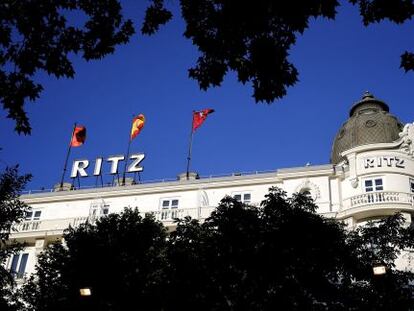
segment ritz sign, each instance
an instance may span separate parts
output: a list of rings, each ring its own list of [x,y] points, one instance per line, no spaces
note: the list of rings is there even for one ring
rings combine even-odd
[[[73,164],[70,177],[72,178],[83,177],[88,177],[88,174],[87,170],[90,164],[89,160],[74,160]],[[139,165],[145,159],[145,154],[140,153],[136,154],[131,154],[128,159],[133,161],[126,167],[126,173],[134,173],[143,171],[143,167]],[[125,161],[125,156],[121,155],[107,157],[106,162],[110,162],[110,174],[114,175],[118,174],[118,169],[120,162]],[[100,176],[102,172],[103,160],[102,156],[95,159],[95,164],[93,170],[93,176]]]
[[[405,168],[405,160],[394,156],[378,156],[376,157],[369,157],[365,158],[363,162],[364,166],[365,169],[372,168],[390,167],[401,168]]]

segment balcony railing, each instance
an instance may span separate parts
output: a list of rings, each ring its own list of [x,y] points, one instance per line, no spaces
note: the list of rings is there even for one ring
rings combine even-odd
[[[27,274],[26,272],[22,272],[10,271],[11,275],[13,276],[15,280],[23,280],[27,278]]]
[[[41,220],[25,221],[16,225],[14,228],[14,233],[31,232],[56,231],[62,231],[69,227],[69,226],[76,227],[87,221],[93,222],[100,217],[74,217],[76,218],[71,218],[47,220]],[[146,214],[153,214],[156,220],[160,221],[166,224],[169,224],[177,218],[183,218],[188,216],[194,219],[204,219],[209,216],[214,209],[214,207],[203,207],[201,208],[181,208],[165,209],[154,211],[144,212],[140,213],[143,217]]]
[[[74,218],[57,219],[51,220],[41,220],[25,221],[18,224],[14,227],[14,232],[28,232],[47,231],[51,231],[55,230],[62,231],[70,226],[75,227],[87,221],[89,217],[76,217]]]
[[[413,206],[414,202],[414,193],[392,192],[388,192],[382,191],[380,192],[373,192],[365,193],[361,195],[354,196],[347,200],[350,203],[346,204],[349,208],[359,207],[367,205],[395,204],[404,204]]]
[[[198,209],[183,209],[174,208],[170,209],[164,209],[156,211],[145,212],[141,213],[144,217],[145,214],[150,214],[154,215],[156,220],[161,221],[172,221],[177,218],[183,218],[187,216],[189,216],[192,218],[198,218]]]
[[[188,216],[194,219],[204,219],[210,215],[214,208],[212,207],[204,207],[202,208],[195,208],[187,209],[189,208],[175,209],[176,208],[168,209],[164,209],[156,211],[147,212],[143,212],[142,215],[148,214],[153,214],[156,220],[163,222],[171,222],[178,218],[181,219]]]

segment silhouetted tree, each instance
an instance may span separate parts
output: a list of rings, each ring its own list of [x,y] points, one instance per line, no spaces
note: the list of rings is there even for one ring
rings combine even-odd
[[[288,87],[293,86],[298,80],[298,71],[288,59],[291,47],[296,43],[297,37],[309,27],[310,20],[316,18],[334,19],[340,3],[336,0],[288,1],[264,0],[259,1],[189,0],[179,0],[182,16],[186,24],[184,36],[192,41],[201,53],[195,66],[189,70],[189,76],[197,80],[202,89],[220,85],[227,72],[232,71],[236,72],[240,83],[251,83],[253,87],[253,96],[257,102],[263,101],[269,103],[284,96]],[[0,4],[0,100],[9,117],[16,121],[16,132],[29,134],[31,129],[24,107],[25,101],[37,99],[43,87],[32,79],[37,71],[44,71],[56,77],[73,77],[75,72],[69,57],[70,54],[80,54],[85,60],[99,59],[114,51],[117,45],[126,43],[135,31],[132,21],[123,17],[120,0],[2,0]],[[353,4],[358,6],[365,26],[386,20],[399,24],[411,19],[414,13],[414,2],[405,0],[348,0]],[[150,0],[141,29],[142,34],[153,34],[164,24],[172,18],[172,13],[164,5],[164,0]],[[406,71],[414,70],[414,54],[406,51],[402,56],[401,65]],[[81,16],[74,24],[69,17],[74,15]]]
[[[295,84],[298,80],[298,71],[288,59],[290,49],[296,42],[298,35],[302,35],[308,27],[311,19],[316,18],[336,19],[336,11],[340,4],[337,0],[288,1],[266,0],[261,1],[189,0],[180,0],[181,9],[186,25],[184,36],[192,41],[198,48],[201,54],[197,61],[197,65],[189,70],[189,76],[197,80],[202,89],[220,85],[226,73],[231,70],[237,72],[238,80],[243,83],[251,82],[254,90],[253,95],[256,101],[264,101],[269,103],[284,96],[287,88]],[[405,0],[386,1],[382,0],[348,0],[353,4],[358,6],[365,26],[385,20],[400,24],[411,19],[414,14],[414,2]],[[173,15],[163,6],[164,0],[153,0],[153,4],[147,11],[146,19],[142,31],[149,34],[153,33]],[[401,65],[406,71],[414,70],[414,54],[406,51],[401,57]]]
[[[9,240],[9,237],[14,225],[23,220],[25,213],[28,209],[27,205],[19,199],[20,194],[31,177],[30,175],[19,176],[18,171],[18,166],[6,168],[4,172],[0,174],[0,310],[14,310],[17,306],[13,303],[12,294],[14,283],[13,275],[9,271],[5,269],[6,260],[11,256],[16,253],[22,248],[22,244]]]
[[[369,222],[364,226],[360,226],[349,232],[347,239],[348,248],[353,252],[352,256],[356,262],[351,262],[350,267],[353,272],[353,282],[344,288],[344,292],[349,298],[349,310],[413,310],[414,306],[414,278],[412,262],[411,263],[411,270],[403,271],[396,269],[396,259],[400,256],[404,256],[414,251],[414,228],[412,223],[410,227],[405,226],[405,220],[401,213],[396,214],[375,222]],[[382,275],[373,275],[373,266],[380,266],[386,267],[386,274]]]
[[[346,242],[346,233],[342,225],[332,220],[321,217],[315,213],[316,206],[306,195],[298,194],[288,199],[285,192],[273,188],[260,208],[247,206],[231,198],[225,198],[214,213],[202,224],[188,219],[180,222],[176,231],[171,234],[171,242],[172,246],[169,250],[170,267],[172,268],[171,287],[168,291],[170,299],[166,307],[169,311],[176,309],[217,310],[337,310],[336,306],[341,300],[340,285],[344,277],[349,278],[345,272],[343,260],[349,255]],[[183,297],[179,295],[180,291],[188,294]]]
[[[75,72],[69,57],[71,53],[80,54],[85,60],[99,59],[114,51],[116,45],[126,43],[134,31],[131,21],[123,18],[119,1],[115,0],[25,0],[20,1],[10,0],[1,0],[0,5],[0,100],[9,117],[16,121],[16,132],[29,134],[31,129],[24,107],[25,101],[38,98],[43,86],[33,81],[33,76],[40,70],[56,77],[73,77]],[[78,27],[76,22],[68,21],[69,12],[75,12],[82,22]]]
[[[165,310],[185,309],[202,310],[389,310],[412,310],[414,303],[413,273],[395,270],[395,260],[402,250],[413,248],[413,229],[404,227],[404,219],[400,214],[348,231],[336,220],[325,218],[315,213],[316,206],[308,196],[299,194],[287,199],[286,193],[278,189],[272,189],[260,208],[247,206],[231,198],[225,198],[215,212],[203,224],[187,218],[179,222],[177,230],[171,233],[168,256],[170,264],[168,298]],[[387,273],[382,276],[373,276],[373,266],[380,263],[387,267]]]
[[[167,236],[165,229],[152,218],[141,218],[137,211],[128,210],[120,215],[111,215],[98,221],[96,225],[87,224],[77,229],[70,229],[65,236],[66,246],[56,245],[49,249],[40,257],[37,273],[25,287],[24,294],[30,310],[69,310],[83,308],[102,310],[125,310],[130,304],[142,310],[353,310],[389,310],[393,305],[397,310],[410,311],[414,305],[412,273],[396,270],[394,262],[401,250],[413,247],[413,233],[411,228],[405,228],[402,216],[397,214],[386,219],[348,232],[342,223],[316,214],[316,205],[307,194],[295,194],[289,199],[284,191],[273,187],[260,207],[249,206],[229,197],[224,198],[209,218],[203,223],[187,218],[178,221],[177,228]],[[387,273],[382,276],[373,276],[373,264],[380,263],[387,265]],[[91,287],[93,296],[83,300],[78,296],[81,287]]]
[[[128,310],[131,306],[138,305],[144,310],[159,310],[162,284],[165,267],[166,230],[161,223],[157,222],[150,216],[142,218],[137,210],[126,209],[122,214],[112,214],[99,220],[95,224],[87,223],[75,229],[71,228],[64,234],[65,244],[55,244],[46,250],[39,258],[36,275],[29,280],[23,291],[22,297],[27,301],[29,310],[116,310]],[[92,295],[88,297],[80,297],[80,288],[91,288]]]

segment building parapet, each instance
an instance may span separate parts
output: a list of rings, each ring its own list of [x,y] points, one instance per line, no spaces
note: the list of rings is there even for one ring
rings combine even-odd
[[[22,193],[22,199],[24,199],[57,196],[61,197],[69,194],[73,194],[101,192],[118,192],[123,190],[140,189],[144,188],[153,189],[158,187],[167,188],[165,187],[184,185],[188,188],[190,184],[196,185],[227,182],[235,182],[250,181],[254,179],[265,180],[268,178],[277,178],[275,179],[307,176],[311,172],[317,175],[325,175],[331,173],[333,170],[333,166],[329,164],[326,165],[321,165],[298,167],[280,169],[276,170],[245,172],[239,172],[228,174],[202,176],[196,179],[186,180],[167,179],[153,180],[138,183],[134,185],[120,186],[115,186],[111,184],[105,184],[101,186],[84,186],[65,191],[59,191],[57,192],[53,189],[30,190]]]

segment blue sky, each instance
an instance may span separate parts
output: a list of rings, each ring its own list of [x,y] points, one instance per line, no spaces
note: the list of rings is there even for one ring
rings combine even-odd
[[[32,173],[34,177],[27,189],[51,188],[60,178],[73,123],[77,122],[87,126],[87,140],[84,146],[72,149],[69,168],[73,159],[88,159],[92,161],[98,156],[106,157],[116,154],[125,154],[133,114],[144,113],[148,120],[142,132],[132,143],[131,152],[145,152],[143,181],[173,178],[185,171],[192,110],[211,108],[216,110],[197,131],[194,136],[192,169],[202,176],[217,175],[235,172],[259,171],[306,165],[307,161],[315,165],[329,163],[332,140],[342,123],[347,119],[350,108],[366,89],[389,104],[391,112],[405,122],[414,122],[414,112],[411,104],[414,93],[414,74],[399,69],[400,55],[406,50],[414,51],[413,22],[398,26],[386,22],[364,28],[356,9],[347,4],[339,9],[336,21],[320,20],[312,21],[311,26],[299,39],[291,51],[290,59],[301,73],[297,85],[289,89],[286,97],[270,105],[254,102],[250,85],[239,85],[234,74],[229,74],[220,88],[201,91],[196,82],[188,78],[187,71],[197,60],[198,50],[182,36],[184,25],[178,16],[153,37],[134,36],[129,44],[119,47],[115,53],[99,61],[87,62],[73,56],[76,74],[74,79],[56,79],[40,72],[36,78],[45,86],[40,99],[26,106],[33,129],[31,136],[19,136],[13,131],[14,123],[6,118],[4,112],[0,112],[0,166],[19,164],[22,172]],[[142,4],[128,2],[124,12],[138,24],[143,14]],[[108,164],[103,167],[105,181],[111,181]],[[81,180],[82,185],[94,185],[95,178]]]

